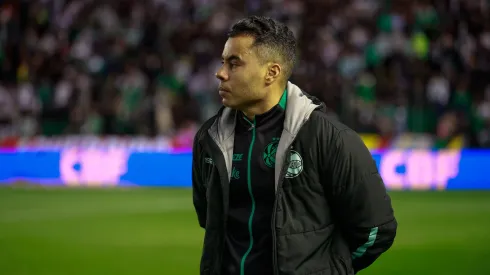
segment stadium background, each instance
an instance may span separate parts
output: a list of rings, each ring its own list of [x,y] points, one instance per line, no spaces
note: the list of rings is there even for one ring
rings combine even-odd
[[[106,274],[197,274],[203,233],[196,221],[190,193],[190,144],[200,123],[220,107],[214,76],[227,30],[234,21],[249,14],[267,15],[288,23],[300,42],[300,63],[291,80],[328,104],[332,118],[340,120],[359,132],[370,149],[391,194],[399,224],[398,236],[392,249],[363,274],[490,274],[490,191],[490,179],[487,175],[490,165],[490,2],[485,0],[384,1],[380,0],[181,0],[48,0],[14,1],[2,0],[0,4],[0,184],[0,255],[0,275]]]

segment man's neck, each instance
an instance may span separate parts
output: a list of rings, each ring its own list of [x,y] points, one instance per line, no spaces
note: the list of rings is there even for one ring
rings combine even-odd
[[[278,88],[273,90],[272,89],[268,95],[270,96],[268,96],[261,101],[243,110],[242,111],[248,119],[252,120],[254,119],[256,115],[260,115],[265,113],[272,109],[274,106],[278,104],[281,98],[284,91],[284,89]]]

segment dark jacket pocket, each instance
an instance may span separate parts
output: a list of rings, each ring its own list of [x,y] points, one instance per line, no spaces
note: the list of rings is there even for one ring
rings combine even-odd
[[[318,272],[331,268],[329,259],[330,255],[329,244],[330,246],[329,237],[333,229],[333,225],[329,225],[315,230],[278,236],[278,248],[277,252],[278,260],[279,274],[284,275],[296,275],[323,274]]]
[[[336,229],[332,236],[332,240],[330,248],[330,259],[332,267],[332,271],[331,274],[340,275],[351,275],[355,274],[352,264],[351,253],[347,243],[340,233]]]

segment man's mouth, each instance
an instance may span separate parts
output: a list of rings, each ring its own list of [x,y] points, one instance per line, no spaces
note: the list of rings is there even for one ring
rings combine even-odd
[[[225,88],[223,87],[219,87],[219,90],[220,94],[223,93],[230,93],[230,89]]]

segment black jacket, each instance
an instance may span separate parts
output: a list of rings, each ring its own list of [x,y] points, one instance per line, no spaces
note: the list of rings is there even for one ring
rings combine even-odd
[[[275,275],[349,275],[367,267],[392,245],[395,237],[397,225],[389,197],[370,153],[358,135],[346,126],[327,117],[323,104],[305,94],[296,86],[289,82],[287,86],[287,105],[282,133],[277,148],[275,159],[275,200],[271,223],[272,245],[272,262]],[[201,274],[225,275],[220,272],[222,263],[229,203],[229,186],[232,170],[233,147],[237,112],[228,108],[222,108],[217,115],[205,122],[196,135],[194,142],[192,171],[193,187],[193,199],[200,226],[206,229],[201,264]]]

